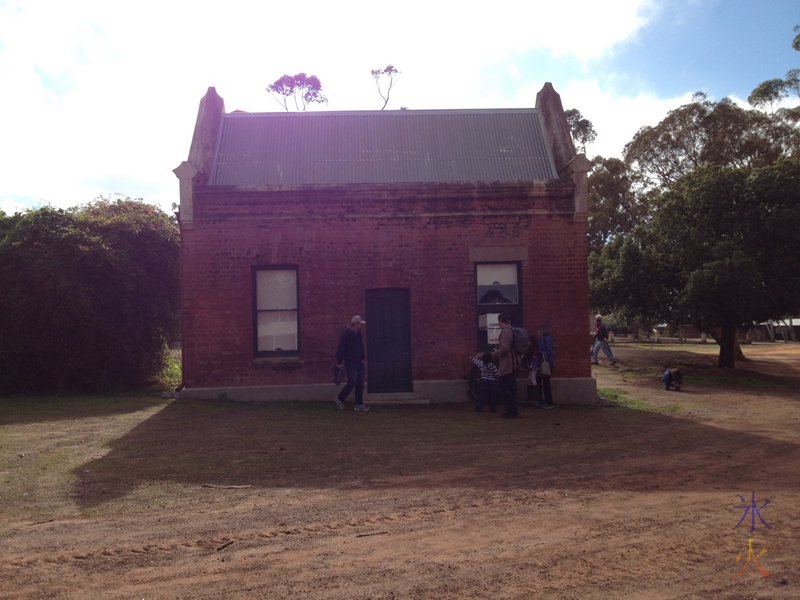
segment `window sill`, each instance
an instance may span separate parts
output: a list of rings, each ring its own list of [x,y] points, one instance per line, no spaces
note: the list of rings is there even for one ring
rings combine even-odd
[[[250,366],[256,368],[270,368],[278,370],[293,370],[305,366],[305,361],[299,357],[260,357],[251,361]]]

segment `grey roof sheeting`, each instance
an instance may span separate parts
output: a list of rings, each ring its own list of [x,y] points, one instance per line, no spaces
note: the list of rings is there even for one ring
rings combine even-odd
[[[230,113],[224,115],[209,184],[216,186],[296,186],[300,185],[525,181],[558,179],[549,147],[541,113],[536,109],[393,111],[278,113]]]

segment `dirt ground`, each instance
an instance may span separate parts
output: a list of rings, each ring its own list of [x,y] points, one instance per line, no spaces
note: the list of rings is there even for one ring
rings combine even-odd
[[[102,399],[1,399],[0,410],[0,597],[9,599],[72,598],[134,599],[259,598],[460,598],[689,599],[800,598],[800,344],[766,343],[743,347],[748,359],[734,373],[716,369],[716,347],[697,344],[638,344],[621,340],[612,347],[620,362],[612,367],[604,360],[593,370],[605,401],[596,407],[559,406],[548,412],[524,405],[520,420],[506,420],[487,412],[476,414],[469,403],[430,407],[375,407],[371,412],[337,411],[331,405],[169,401],[154,397]],[[686,380],[683,392],[665,392],[659,374],[669,365],[682,367]]]

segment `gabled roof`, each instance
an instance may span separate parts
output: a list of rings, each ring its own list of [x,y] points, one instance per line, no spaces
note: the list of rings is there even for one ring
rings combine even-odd
[[[541,112],[537,109],[492,110],[361,111],[355,112],[251,113],[234,112],[223,115],[208,185],[221,186],[280,186],[347,184],[478,182],[511,182],[558,179]]]

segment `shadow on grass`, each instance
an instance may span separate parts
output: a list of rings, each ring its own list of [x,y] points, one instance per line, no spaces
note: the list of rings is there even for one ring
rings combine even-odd
[[[476,414],[468,404],[407,408],[374,408],[369,414],[335,410],[331,404],[303,403],[257,405],[219,401],[179,401],[174,401],[111,444],[111,452],[78,468],[74,497],[81,506],[92,507],[124,496],[143,483],[172,482],[188,485],[243,486],[274,489],[293,488],[378,489],[420,487],[478,488],[495,490],[565,488],[588,491],[752,489],[784,485],[800,490],[800,484],[792,474],[800,471],[800,446],[757,435],[715,428],[667,414],[623,408],[559,407],[552,412],[525,407],[521,419],[508,421],[492,413]]]
[[[160,397],[160,392],[146,392],[140,393],[89,396],[85,395],[77,396],[22,396],[0,397],[0,424],[7,425],[46,422],[51,422],[134,413],[154,406],[166,404],[167,401]]]

